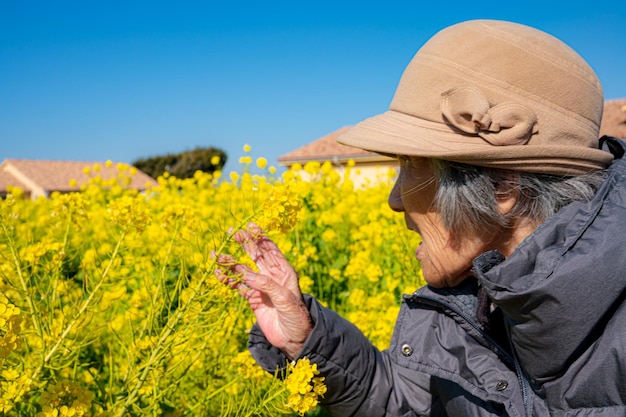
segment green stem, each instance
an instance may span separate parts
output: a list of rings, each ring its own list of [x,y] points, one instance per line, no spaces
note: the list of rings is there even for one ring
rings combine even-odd
[[[181,318],[186,314],[187,310],[194,300],[198,293],[194,292],[168,320],[162,331],[158,341],[152,350],[151,354],[141,372],[135,385],[130,391],[124,403],[115,415],[121,417],[135,400],[140,390],[147,379],[150,372],[166,347],[165,343],[174,330]],[[258,214],[254,213],[243,221],[239,226],[226,236],[219,247],[214,253],[221,254],[225,249],[227,244],[241,227],[249,222]],[[217,261],[217,255],[210,268],[203,273],[198,284],[199,289],[209,276],[209,272]]]
[[[276,398],[281,395],[285,392],[285,388],[284,385],[279,389],[270,391],[274,394],[267,398],[263,399],[263,401],[253,409],[246,414],[245,417],[253,416],[254,415],[258,415],[258,410],[265,408],[267,404],[271,404],[274,400]]]
[[[43,338],[43,334],[41,328],[41,324],[39,323],[38,316],[34,302],[28,290],[28,287],[21,267],[21,263],[15,247],[15,243],[6,227],[6,225],[2,222],[2,229],[9,243],[12,259],[23,291],[26,296],[28,306],[34,327],[39,338]]]
[[[54,273],[51,281],[51,285],[52,289],[48,304],[54,306],[56,302],[58,296],[57,287],[57,282],[61,274],[62,268],[62,263],[60,263],[55,274]],[[64,255],[64,257],[66,253],[66,249],[68,244],[71,227],[72,213],[70,211],[63,239],[63,242],[61,250]],[[54,307],[49,309],[51,316]]]
[[[159,287],[155,293],[155,297],[162,291],[164,290],[165,286],[165,278],[167,261],[171,254],[173,249],[174,243],[178,235],[180,228],[180,222],[181,221],[177,220],[174,232],[170,241],[168,247],[165,258],[161,270]],[[164,293],[168,299],[167,300],[167,304],[169,304],[171,300],[167,296],[167,292],[164,291]]]
[[[95,295],[103,284],[113,264],[114,259],[116,258],[128,229],[124,229],[116,245],[109,261],[99,280],[98,281],[87,298],[83,302],[77,313],[64,330],[57,340],[53,347],[49,350],[40,366],[36,369],[31,378],[33,380],[36,378],[43,368],[49,361],[78,321],[90,305]]]

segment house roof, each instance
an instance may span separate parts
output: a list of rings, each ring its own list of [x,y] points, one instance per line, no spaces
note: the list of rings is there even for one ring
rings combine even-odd
[[[342,128],[279,157],[278,162],[284,165],[290,165],[297,162],[304,163],[310,161],[332,161],[336,163],[344,162],[350,159],[374,161],[382,161],[390,159],[375,153],[352,147],[341,144],[336,141],[337,137],[349,129],[349,127],[342,127]]]
[[[5,190],[10,186],[19,187],[25,189],[25,185],[9,172],[4,171],[0,171],[0,191]]]
[[[626,139],[626,98],[610,100],[605,101],[604,110],[600,131],[600,136],[607,135]]]
[[[109,164],[102,162],[69,161],[49,160],[6,159],[0,165],[0,190],[6,190],[7,186],[18,186],[23,189],[27,190],[38,187],[48,192],[57,191],[66,192],[79,190],[81,185],[87,182],[90,177],[100,176],[103,181],[119,176],[121,170],[130,168],[128,164]],[[141,190],[146,189],[148,184],[157,185],[156,181],[138,169],[134,175],[126,174],[131,180],[128,187]],[[76,185],[70,185],[71,180],[75,180]],[[89,168],[89,174],[85,173],[86,168]],[[97,172],[93,167],[98,167]]]

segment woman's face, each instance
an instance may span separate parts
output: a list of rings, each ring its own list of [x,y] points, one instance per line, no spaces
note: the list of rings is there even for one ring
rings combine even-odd
[[[401,166],[398,178],[389,196],[388,203],[392,210],[399,212],[404,212],[405,220],[408,228],[420,234],[422,241],[415,254],[416,258],[420,261],[424,278],[427,283],[435,287],[449,287],[457,285],[470,274],[473,259],[487,249],[485,244],[479,239],[475,239],[470,236],[452,236],[443,225],[440,217],[433,207],[434,198],[437,191],[437,185],[432,164],[425,158],[407,158],[401,157],[400,162]]]

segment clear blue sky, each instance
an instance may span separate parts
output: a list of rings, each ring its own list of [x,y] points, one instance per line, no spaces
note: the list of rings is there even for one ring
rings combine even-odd
[[[622,1],[429,1],[260,1],[203,2],[177,1],[62,1],[0,0],[0,158],[69,159],[73,160],[131,162],[138,158],[193,149],[197,146],[215,146],[227,152],[230,161],[225,170],[237,169],[244,143],[252,145],[252,157],[264,156],[274,165],[277,157],[335,130],[386,110],[404,67],[419,47],[439,29],[459,21],[476,18],[506,19],[534,26],[565,40],[590,63],[602,80],[606,99],[626,97],[626,2]]]

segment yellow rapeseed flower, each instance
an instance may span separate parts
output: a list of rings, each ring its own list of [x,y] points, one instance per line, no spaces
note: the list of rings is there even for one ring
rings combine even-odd
[[[327,175],[331,173],[333,169],[332,163],[330,161],[326,161],[322,164],[321,168],[321,172],[325,175]]]
[[[259,157],[256,161],[256,164],[258,168],[264,169],[267,165],[267,159],[263,157]]]
[[[303,275],[301,275],[299,280],[299,284],[301,289],[303,293],[311,293],[313,289],[314,283],[314,282],[309,276]]]
[[[254,359],[248,350],[238,353],[233,360],[233,364],[237,365],[238,373],[245,378],[253,381],[258,382],[270,376],[269,374],[262,369]]]
[[[304,166],[304,171],[311,175],[314,175],[318,173],[321,167],[321,166],[320,162],[316,161],[308,161]]]
[[[251,151],[251,146],[249,144],[245,144],[243,147],[243,151],[246,152],[246,153]]]
[[[252,158],[249,156],[243,156],[239,158],[239,163],[245,165],[250,165],[252,162]]]
[[[291,166],[291,170],[296,172],[302,170],[302,165],[299,163],[295,163]]]
[[[49,385],[46,391],[42,393],[39,402],[42,406],[42,411],[36,414],[36,417],[48,417],[52,416],[57,417],[80,417],[88,414],[91,408],[91,403],[94,397],[93,393],[83,388],[75,382],[68,380]]]
[[[6,358],[19,346],[20,342],[19,334],[21,329],[21,325],[22,319],[20,315],[20,309],[18,308],[9,301],[5,295],[0,293],[0,358]]]
[[[342,186],[343,179],[330,163],[323,163],[316,175],[279,168],[279,175],[252,175],[246,166],[240,167],[235,184],[228,180],[228,173],[194,174],[194,179],[180,179],[165,173],[147,192],[132,190],[124,185],[132,168],[121,163],[115,176],[103,178],[89,166],[89,176],[76,176],[83,193],[56,194],[32,202],[12,188],[4,201],[0,199],[0,279],[0,291],[7,299],[0,308],[0,363],[0,413],[47,416],[135,414],[142,415],[194,414],[186,399],[203,397],[208,391],[214,400],[203,402],[203,415],[223,415],[234,409],[241,415],[275,416],[289,404],[300,414],[315,408],[327,388],[314,368],[292,379],[293,393],[280,381],[263,372],[248,353],[238,353],[255,319],[237,292],[213,277],[217,254],[242,255],[231,230],[250,218],[276,232],[272,238],[299,273],[302,288],[353,321],[377,347],[388,347],[401,296],[424,284],[412,253],[417,244],[409,239],[401,214],[390,211],[385,203],[391,184],[365,187]],[[69,383],[52,389],[53,382],[71,380],[85,391],[98,392],[98,401],[80,400]],[[85,362],[83,347],[93,350],[101,367]],[[31,314],[28,297],[45,293],[45,302],[35,298],[36,314]],[[118,233],[129,225],[132,232],[136,221],[144,228],[143,233]],[[29,286],[29,291],[16,291],[21,273]],[[254,269],[252,259],[244,256],[241,262]],[[142,380],[140,370],[148,368],[152,371]],[[42,371],[37,371],[47,354],[49,359]],[[247,162],[258,160],[245,153]],[[268,163],[267,173],[277,173]],[[128,399],[128,409],[121,410]]]
[[[287,369],[288,374],[284,381],[289,393],[287,406],[301,415],[313,410],[317,407],[320,398],[325,394],[327,389],[324,383],[324,377],[318,377],[319,373],[317,368],[317,364],[311,364],[309,358],[304,358],[294,362],[289,363]]]
[[[299,196],[295,193],[291,187],[280,184],[275,184],[270,191],[268,196],[263,203],[260,222],[262,227],[268,232],[275,231],[279,231],[285,233],[294,227],[298,220],[298,214],[302,208],[302,204]]]
[[[146,226],[151,223],[150,215],[145,204],[142,204],[141,200],[127,195],[124,195],[112,201],[107,205],[107,213],[111,222],[124,228],[131,226],[133,226],[140,232],[144,230]]]
[[[15,369],[6,369],[1,372],[2,377],[6,380],[9,381],[16,379],[20,376],[20,373]]]
[[[46,405],[47,406],[43,406],[42,411],[36,414],[36,417],[58,417],[59,413],[60,412],[56,409]]]

